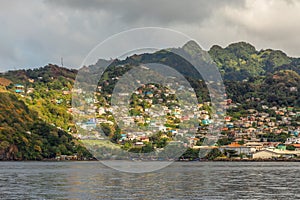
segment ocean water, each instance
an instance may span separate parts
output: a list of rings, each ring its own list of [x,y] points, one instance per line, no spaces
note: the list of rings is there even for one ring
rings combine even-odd
[[[192,199],[300,199],[300,163],[294,162],[176,162],[161,170],[147,173],[126,173],[117,171],[109,168],[96,161],[91,162],[0,162],[0,199],[113,199],[132,199],[136,200],[165,199],[175,200]]]

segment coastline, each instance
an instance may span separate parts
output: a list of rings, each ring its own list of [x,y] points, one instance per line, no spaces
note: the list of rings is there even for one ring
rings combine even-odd
[[[168,160],[130,160],[114,159],[116,160],[108,159],[99,160],[97,159],[75,160],[61,160],[53,159],[33,160],[0,160],[0,164],[2,162],[81,162],[100,161],[123,161],[142,162],[187,162],[185,163],[192,162],[300,162],[300,158],[296,159],[295,158],[291,159],[283,159],[279,158],[269,159],[233,159],[225,158],[223,159],[218,159],[210,160],[206,159],[186,160],[176,160],[172,161]]]

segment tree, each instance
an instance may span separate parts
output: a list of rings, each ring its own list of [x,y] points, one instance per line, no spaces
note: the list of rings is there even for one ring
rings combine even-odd
[[[206,156],[207,159],[209,160],[213,160],[217,158],[218,157],[225,156],[223,154],[219,149],[215,148],[211,150]]]
[[[156,147],[158,148],[162,148],[166,146],[167,144],[167,140],[169,139],[165,138],[162,138],[157,142]]]
[[[240,140],[242,141],[238,141],[239,146],[240,145],[244,145],[245,143],[244,139]]]
[[[286,150],[294,151],[296,148],[292,145],[287,145],[286,148]]]
[[[182,158],[190,160],[195,160],[199,158],[199,149],[188,148],[182,156]]]
[[[221,146],[227,145],[233,142],[233,139],[230,138],[230,139],[226,137],[224,138],[222,138],[217,141],[217,143],[220,147]]]
[[[101,129],[106,136],[109,136],[111,132],[111,128],[109,124],[103,123],[101,123]]]
[[[151,143],[146,143],[145,146],[142,147],[142,151],[140,152],[145,153],[149,153],[153,151],[154,149]]]
[[[118,143],[119,141],[122,137],[120,133],[119,132],[115,132],[112,137],[111,140],[113,143]]]

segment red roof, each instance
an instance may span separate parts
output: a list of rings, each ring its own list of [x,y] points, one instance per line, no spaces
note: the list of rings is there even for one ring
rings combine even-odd
[[[291,144],[296,148],[300,148],[300,144]]]
[[[241,147],[241,145],[235,142],[232,143],[226,146],[229,147]]]

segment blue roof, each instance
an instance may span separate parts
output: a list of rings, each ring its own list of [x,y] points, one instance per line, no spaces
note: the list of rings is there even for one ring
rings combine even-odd
[[[296,137],[297,135],[298,137],[299,133],[298,131],[294,131],[293,133]]]
[[[20,93],[24,92],[24,90],[18,89],[15,90],[16,93]]]
[[[87,123],[86,121],[86,124],[91,125],[93,125],[97,123],[88,121]]]
[[[206,124],[210,124],[212,122],[210,120],[206,119],[201,121],[203,122],[201,123]]]

